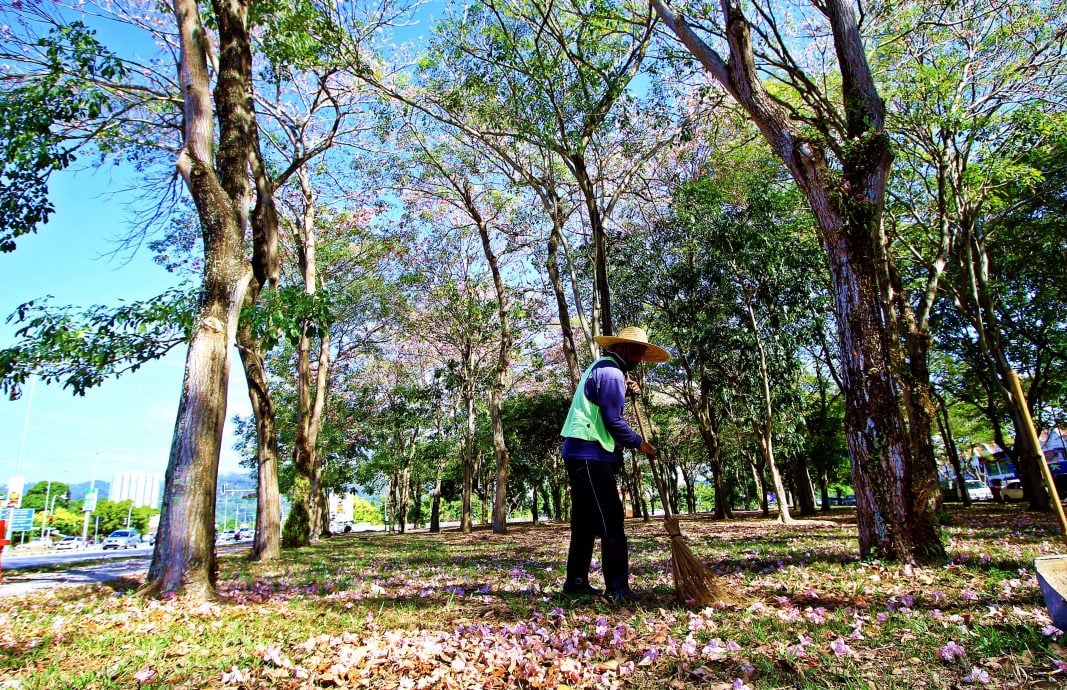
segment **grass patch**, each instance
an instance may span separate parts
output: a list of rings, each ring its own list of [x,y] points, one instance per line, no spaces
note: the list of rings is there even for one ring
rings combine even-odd
[[[744,602],[734,607],[692,611],[674,602],[667,541],[659,523],[629,522],[633,586],[645,596],[641,607],[616,608],[598,600],[571,600],[559,594],[568,535],[565,525],[513,526],[505,537],[480,528],[473,533],[349,534],[285,553],[277,562],[251,563],[239,551],[220,554],[218,584],[224,603],[192,606],[180,601],[145,600],[133,595],[134,581],[0,599],[0,689],[221,687],[518,688],[596,687],[839,688],[1063,687],[1067,682],[1067,639],[1050,625],[1032,567],[1033,557],[1061,551],[1052,516],[1030,514],[1020,506],[978,505],[969,510],[954,506],[944,534],[951,559],[943,566],[923,568],[859,559],[850,512],[836,511],[831,522],[785,527],[751,514],[727,523],[696,515],[682,521],[689,544]]]

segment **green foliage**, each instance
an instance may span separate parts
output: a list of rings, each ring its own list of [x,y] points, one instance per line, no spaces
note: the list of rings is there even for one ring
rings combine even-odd
[[[36,483],[24,493],[21,507],[35,509],[40,511],[46,508],[50,509],[52,505],[52,498],[58,496],[64,497],[56,500],[55,505],[66,507],[69,503],[70,490],[67,484],[58,481],[48,482],[42,481]],[[49,502],[46,507],[46,497]]]
[[[301,286],[292,285],[264,291],[255,305],[246,311],[241,317],[251,319],[253,336],[260,341],[264,350],[269,352],[282,341],[295,346],[304,331],[309,338],[318,338],[322,332],[327,331],[334,320],[340,296],[324,289],[308,294]]]
[[[302,501],[294,501],[288,516],[283,526],[282,535],[282,547],[287,548],[293,548],[307,545],[310,531],[310,517]]]
[[[110,98],[107,92],[97,85],[98,81],[121,78],[127,72],[122,62],[95,38],[95,32],[80,22],[54,28],[36,43],[45,56],[45,68],[43,72],[3,80],[0,84],[0,252],[14,252],[18,236],[36,231],[37,226],[47,221],[54,209],[48,197],[48,183],[50,175],[71,165],[75,160],[75,145],[62,134],[66,126],[100,118],[105,114]]]
[[[6,321],[17,325],[16,336],[19,340],[15,346],[0,350],[0,391],[16,399],[22,385],[33,374],[45,382],[60,382],[77,395],[84,395],[86,390],[103,382],[106,378],[137,370],[144,363],[161,358],[174,347],[187,341],[190,336],[196,299],[186,288],[177,288],[152,298],[116,307],[95,305],[81,311],[68,306],[54,307],[47,298],[22,304]]]
[[[364,522],[374,524],[381,524],[381,520],[382,512],[379,506],[363,498],[357,496],[352,499],[352,510],[353,516],[352,521],[356,523]]]
[[[311,0],[262,0],[250,4],[250,22],[256,27],[259,46],[274,68],[288,70],[305,70],[328,65],[337,58],[336,46],[341,44],[341,29]]]

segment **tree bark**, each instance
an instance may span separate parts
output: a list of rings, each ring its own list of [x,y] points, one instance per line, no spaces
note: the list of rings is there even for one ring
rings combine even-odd
[[[500,335],[500,342],[492,387],[490,393],[490,409],[493,432],[493,444],[496,467],[495,488],[492,521],[492,529],[495,534],[507,534],[507,483],[510,459],[504,435],[502,408],[502,400],[507,381],[513,337],[511,331],[507,290],[502,278],[497,257],[491,245],[488,225],[478,210],[469,189],[464,189],[464,202],[478,229],[484,256],[490,268],[497,300]]]
[[[580,380],[581,375],[568,305],[558,266],[558,250],[562,233],[561,223],[553,216],[553,225],[547,246],[546,270],[551,284],[556,301],[562,339],[562,346],[565,360],[570,380],[570,391],[572,395]],[[556,202],[558,207],[558,198]]]
[[[281,553],[281,505],[278,478],[278,450],[275,412],[269,387],[263,355],[259,341],[253,337],[250,324],[243,320],[239,325],[237,339],[256,426],[257,450],[257,496],[256,527],[250,560],[264,561],[278,558]],[[250,291],[245,300],[246,309],[254,299],[249,299]]]
[[[852,4],[842,0],[828,0],[820,7],[830,23],[840,72],[844,103],[843,146],[836,164],[826,158],[836,144],[828,140],[813,141],[800,132],[763,86],[756,67],[749,25],[737,0],[724,0],[722,6],[731,61],[727,63],[661,0],[652,0],[654,7],[674,33],[746,111],[784,163],[808,199],[822,234],[822,241],[829,260],[846,399],[846,427],[856,495],[861,555],[924,563],[944,560],[945,554],[936,517],[936,464],[932,454],[917,457],[906,422],[906,414],[922,415],[921,405],[908,406],[902,398],[902,382],[894,364],[894,340],[900,331],[893,320],[892,297],[886,276],[887,250],[881,227],[887,175],[892,161],[892,148],[884,127],[885,110],[868,65]]]
[[[186,360],[185,374],[168,465],[158,536],[144,591],[150,594],[181,594],[200,599],[215,598],[214,529],[218,463],[226,411],[230,345],[235,341],[240,311],[253,273],[243,247],[250,193],[247,166],[256,151],[251,79],[251,55],[245,4],[219,0],[213,4],[219,35],[219,63],[213,100],[207,59],[209,45],[197,4],[191,0],[172,0],[179,36],[179,79],[183,96],[183,147],[178,158],[178,169],[196,206],[204,247],[203,294]],[[215,112],[218,118],[219,144],[214,150]]]

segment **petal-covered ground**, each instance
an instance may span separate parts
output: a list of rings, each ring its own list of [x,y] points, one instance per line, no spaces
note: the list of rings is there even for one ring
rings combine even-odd
[[[785,527],[752,515],[726,523],[690,516],[681,523],[688,542],[739,601],[735,605],[696,610],[675,601],[668,544],[659,522],[630,521],[633,586],[643,597],[639,605],[621,608],[596,599],[573,600],[559,594],[568,531],[563,525],[512,526],[506,536],[489,532],[344,535],[265,564],[249,564],[237,555],[222,558],[218,582],[223,603],[191,606],[180,601],[142,600],[127,582],[0,601],[0,688],[277,687],[458,688],[827,688],[1067,687],[1067,637],[1051,624],[1033,570],[1033,557],[1066,551],[1050,516],[1032,514],[1017,506],[985,505],[951,510],[945,536],[951,561],[933,568],[859,560],[851,512],[835,511],[831,520]]]

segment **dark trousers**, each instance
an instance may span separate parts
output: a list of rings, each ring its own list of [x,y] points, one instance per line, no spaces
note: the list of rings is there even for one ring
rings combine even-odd
[[[587,582],[595,537],[601,540],[602,569],[607,592],[629,592],[628,544],[624,531],[624,511],[616,483],[616,464],[611,462],[565,459],[572,494],[571,519],[571,534],[567,565],[567,583],[573,587]]]

